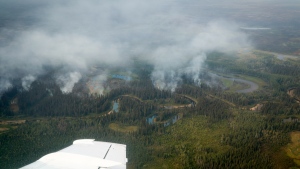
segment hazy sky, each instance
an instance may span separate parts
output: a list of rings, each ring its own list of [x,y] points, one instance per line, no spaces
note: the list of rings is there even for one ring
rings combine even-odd
[[[235,12],[245,9],[245,5],[237,1],[225,1],[221,3],[217,1],[175,0],[154,0],[150,1],[132,0],[117,0],[113,1],[105,0],[87,0],[83,1],[75,0],[67,0],[63,1],[55,0],[50,1],[34,0],[0,0],[0,22],[0,92],[12,86],[12,79],[21,78],[24,89],[29,89],[30,83],[39,76],[45,74],[49,69],[58,69],[56,80],[64,92],[70,92],[77,81],[94,65],[105,65],[109,67],[129,67],[133,58],[137,57],[148,62],[154,66],[152,77],[153,82],[158,88],[175,90],[182,74],[188,74],[198,84],[202,82],[198,77],[208,52],[216,50],[228,52],[251,46],[245,34],[240,31],[239,27],[247,25],[247,22],[240,22],[240,18]],[[253,11],[253,15],[265,11],[257,6],[257,13]],[[272,4],[278,1],[264,1]],[[261,25],[248,25],[252,27]]]

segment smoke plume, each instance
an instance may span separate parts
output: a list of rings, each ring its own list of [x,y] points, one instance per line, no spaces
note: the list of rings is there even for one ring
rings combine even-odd
[[[22,85],[23,89],[28,91],[30,88],[32,82],[36,80],[36,78],[34,76],[30,75],[23,77],[22,80]]]
[[[82,76],[81,75],[79,72],[69,72],[71,73],[63,74],[59,75],[56,79],[57,84],[59,85],[62,92],[64,93],[68,93],[72,92],[72,90],[75,84],[76,83],[80,80]]]
[[[195,84],[200,84],[199,74],[206,58],[206,54],[212,51],[219,50],[228,52],[249,46],[246,35],[239,31],[239,27],[236,23],[224,20],[214,19],[208,22],[204,12],[197,13],[197,8],[191,8],[192,4],[201,5],[205,3],[191,0],[191,2],[159,0],[150,1],[130,0],[102,1],[90,0],[82,1],[76,0],[47,2],[31,0],[30,3],[39,5],[32,6],[29,10],[24,9],[22,15],[28,16],[26,21],[11,25],[7,28],[1,28],[0,37],[5,38],[0,41],[0,92],[10,87],[13,79],[22,79],[22,84],[25,90],[30,89],[30,85],[35,78],[48,72],[49,68],[59,70],[63,67],[63,73],[54,77],[64,93],[71,92],[74,84],[84,77],[91,67],[102,65],[113,68],[114,67],[129,68],[133,59],[137,57],[153,65],[154,69],[151,76],[154,85],[160,89],[175,90],[183,74],[189,75],[194,80]],[[26,2],[14,0],[11,5],[21,4]]]

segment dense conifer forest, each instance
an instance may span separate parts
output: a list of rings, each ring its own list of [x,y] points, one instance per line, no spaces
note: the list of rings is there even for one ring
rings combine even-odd
[[[205,73],[201,75],[204,79],[200,86],[195,85],[187,78],[183,77],[183,82],[174,92],[156,89],[150,79],[151,67],[141,69],[140,62],[136,67],[138,78],[124,84],[102,95],[82,92],[62,93],[57,85],[41,79],[36,80],[28,91],[21,90],[17,87],[11,89],[2,95],[0,105],[1,120],[0,127],[7,130],[1,130],[0,139],[0,158],[1,168],[18,168],[36,160],[45,154],[57,151],[72,144],[73,140],[84,138],[93,138],[97,140],[121,143],[127,145],[128,168],[272,168],[286,168],[299,166],[299,161],[292,158],[287,154],[287,146],[291,141],[291,133],[300,130],[299,77],[299,63],[291,60],[280,61],[273,56],[258,52],[254,52],[258,59],[251,59],[235,56],[225,56],[221,53],[212,53],[208,58],[206,72],[213,72],[221,75],[229,73],[237,77],[253,81],[260,85],[256,91],[245,93],[235,92],[241,84],[233,82],[226,86],[226,78],[219,78],[215,84],[205,82],[212,82],[212,78]],[[112,109],[114,102],[119,102],[118,112]],[[252,110],[252,108],[261,103],[262,107]],[[150,123],[148,119],[152,117],[156,120]],[[288,94],[291,89],[293,94]]]

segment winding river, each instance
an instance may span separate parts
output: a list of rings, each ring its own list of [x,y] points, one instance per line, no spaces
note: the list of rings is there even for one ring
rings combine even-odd
[[[235,91],[238,93],[249,93],[257,90],[259,87],[257,84],[251,81],[245,80],[244,79],[232,78],[232,80],[242,83],[249,85],[251,87],[244,89]]]
[[[236,90],[235,92],[240,93],[248,93],[256,91],[259,87],[258,84],[255,83],[251,81],[247,80],[234,77],[228,77],[220,75],[213,73],[209,73],[216,77],[221,78],[227,79],[233,81],[249,85],[249,88],[244,89],[240,90]]]

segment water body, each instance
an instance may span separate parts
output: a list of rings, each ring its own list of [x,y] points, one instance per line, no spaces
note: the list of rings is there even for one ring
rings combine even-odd
[[[154,115],[152,116],[147,118],[146,121],[148,124],[154,124],[154,119],[158,116]]]
[[[240,27],[240,29],[245,30],[254,30],[252,31],[261,30],[270,30],[271,28],[257,27]]]
[[[246,80],[242,79],[239,79],[233,78],[234,80],[235,81],[246,84],[250,86],[250,88],[239,90],[235,91],[238,93],[249,93],[254,91],[258,89],[259,87],[257,84],[251,81]]]
[[[172,118],[168,120],[163,123],[164,127],[166,127],[177,122],[178,120],[182,118],[182,115],[179,114],[172,117]],[[155,120],[157,116],[155,115],[152,116],[147,118],[146,121],[147,123],[151,125],[151,124],[155,124]]]
[[[298,56],[287,55],[272,53],[274,54],[276,54],[274,55],[278,58],[277,59],[281,60],[285,60],[290,58],[291,59],[296,59],[297,57]]]
[[[168,121],[164,123],[164,127],[166,127],[177,122],[180,118],[181,120],[181,117],[178,113],[178,115],[176,115],[172,118],[168,120]]]
[[[248,85],[251,87],[244,89],[240,90],[236,90],[235,92],[240,93],[248,93],[256,91],[259,87],[258,84],[255,83],[251,81],[238,78],[234,77],[228,77],[219,75],[214,73],[209,73],[212,74],[212,75],[217,77],[219,78],[223,78],[233,81],[243,83]]]
[[[121,75],[116,74],[112,75],[112,79],[113,78],[119,79],[127,81],[131,81],[132,78],[131,77],[122,75]]]
[[[113,111],[117,113],[119,112],[119,103],[116,101],[114,101],[113,104]]]
[[[295,55],[290,55],[277,53],[273,52],[263,51],[263,53],[271,54],[275,56],[276,58],[280,60],[293,59],[299,59],[300,57]]]

